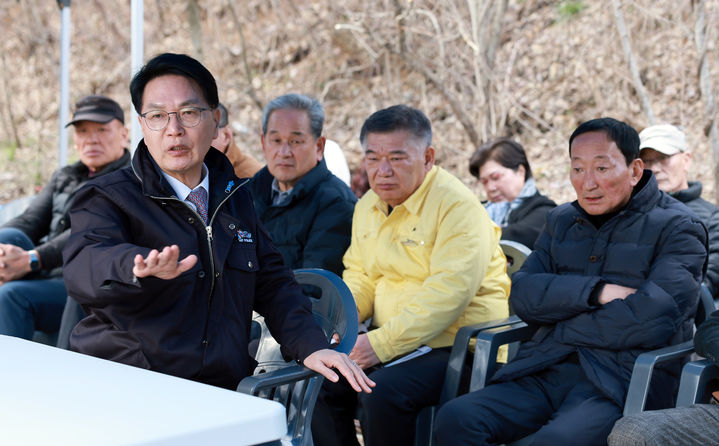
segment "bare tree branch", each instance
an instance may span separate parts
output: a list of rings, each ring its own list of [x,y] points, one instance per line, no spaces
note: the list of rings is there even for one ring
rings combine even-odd
[[[10,88],[8,80],[8,73],[5,55],[4,53],[0,55],[0,59],[2,62],[2,75],[3,87],[7,111],[15,146],[9,155],[9,159],[12,161],[15,155],[15,150],[21,146],[21,140],[20,140],[15,117],[13,112],[10,92]]]
[[[713,95],[713,89],[706,49],[706,45],[707,29],[705,25],[705,0],[700,0],[697,9],[697,15],[695,23],[695,42],[699,59],[699,81],[701,92],[703,98],[706,121],[705,132],[709,138],[710,147],[713,160],[714,184],[715,199],[719,198],[719,176],[716,175],[719,170],[719,136],[717,131],[715,101]]]
[[[195,57],[202,61],[203,58],[203,54],[202,31],[200,19],[200,6],[197,0],[187,0],[187,7],[188,19]]]
[[[622,45],[632,76],[635,89],[641,100],[642,106],[650,124],[655,124],[656,122],[651,103],[640,76],[638,67],[632,50],[628,31],[624,20],[624,16],[621,9],[620,0],[612,0],[612,6],[614,11],[615,21],[621,39]]]
[[[247,87],[246,92],[250,97],[255,105],[261,110],[263,109],[263,105],[257,96],[253,86],[253,75],[247,59],[247,51],[246,40],[244,34],[244,29],[242,24],[238,17],[233,4],[233,0],[227,0],[226,4],[231,14],[235,26],[240,37],[241,45],[241,56],[246,79],[247,81]]]

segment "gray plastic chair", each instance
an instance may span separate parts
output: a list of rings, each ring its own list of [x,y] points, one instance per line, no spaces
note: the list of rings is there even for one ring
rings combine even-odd
[[[701,360],[689,362],[684,367],[682,371],[677,399],[676,407],[687,407],[693,404],[706,404],[710,402],[711,398],[711,391],[709,384],[711,381],[719,379],[719,367],[713,362],[707,359],[701,359]]]
[[[511,278],[514,273],[519,270],[526,259],[531,253],[531,249],[520,243],[509,240],[500,240],[499,244],[502,249],[504,254],[507,259],[507,275]]]
[[[69,340],[73,329],[86,315],[79,303],[72,298],[68,296],[66,302],[61,319],[60,327],[57,336],[56,347],[69,350],[70,346]]]
[[[438,405],[423,409],[418,415],[415,433],[415,446],[432,446],[434,442],[432,435],[436,413],[439,407],[451,399],[459,396],[462,373],[467,356],[470,340],[480,331],[501,327],[505,327],[510,324],[520,322],[518,318],[512,317],[463,327],[457,333],[448,363],[439,403]],[[526,259],[531,253],[531,249],[520,243],[509,240],[500,240],[499,244],[507,260],[507,274],[510,278],[514,273],[520,269]],[[510,314],[514,314],[511,307]]]
[[[307,446],[312,444],[310,425],[315,403],[324,378],[320,375],[294,362],[285,362],[281,358],[278,344],[272,340],[268,342],[269,331],[263,326],[263,333],[258,350],[258,367],[255,375],[243,379],[239,384],[237,390],[244,393],[278,401],[284,405],[287,412],[288,432],[282,443]],[[358,325],[356,305],[350,291],[341,279],[334,273],[320,269],[300,269],[294,271],[296,280],[302,285],[317,287],[321,292],[319,297],[311,297],[314,316],[329,341],[336,332],[340,337],[340,341],[335,348],[338,352],[349,353],[354,346],[357,337]]]
[[[658,363],[687,357],[694,352],[693,339],[679,344],[639,355],[634,366],[623,414],[625,416],[642,412],[648,395],[651,378],[654,367]],[[699,326],[715,309],[713,298],[708,288],[702,283],[700,295],[700,301],[695,318],[695,326]]]
[[[16,199],[9,202],[0,207],[0,226],[15,217],[23,213],[28,207],[32,201],[36,196],[27,196],[20,198]]]

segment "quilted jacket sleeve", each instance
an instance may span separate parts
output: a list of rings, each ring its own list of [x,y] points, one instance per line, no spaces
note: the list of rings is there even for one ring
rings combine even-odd
[[[651,270],[645,282],[638,287],[637,292],[624,299],[614,300],[592,311],[583,313],[565,321],[558,323],[554,335],[559,341],[570,344],[619,350],[633,348],[653,348],[665,345],[683,323],[693,317],[697,305],[706,254],[706,230],[700,222],[685,219],[683,223],[670,228],[652,264]]]
[[[554,227],[549,223],[539,235],[534,250],[526,260],[521,269],[512,276],[512,288],[510,296],[510,303],[518,316],[527,323],[543,325],[556,323],[594,309],[589,303],[589,297],[593,289],[600,282],[600,277],[595,276],[572,274],[560,274],[555,269],[550,253]]]
[[[63,251],[64,263],[63,273],[69,294],[81,304],[93,303],[97,305],[117,301],[131,295],[145,293],[132,272],[134,258],[138,253],[147,256],[151,249],[137,246],[125,241],[133,239],[123,223],[123,212],[98,188],[90,185],[82,188],[77,194],[70,213],[72,233]]]

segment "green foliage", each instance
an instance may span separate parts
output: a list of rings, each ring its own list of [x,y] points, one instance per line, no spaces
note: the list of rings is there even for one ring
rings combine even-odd
[[[586,6],[582,0],[562,0],[557,6],[557,11],[561,20],[569,19],[576,15],[586,8]]]
[[[15,142],[4,140],[0,140],[0,153],[2,153],[3,158],[9,161],[14,161],[16,153],[17,147]]]

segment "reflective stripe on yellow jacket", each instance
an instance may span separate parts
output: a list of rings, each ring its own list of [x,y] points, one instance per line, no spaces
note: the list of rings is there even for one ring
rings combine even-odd
[[[373,324],[377,329],[370,331],[368,338],[380,361],[384,362],[413,350],[421,345],[437,348],[451,345],[458,329],[466,325],[507,317],[510,282],[506,274],[506,260],[498,244],[502,231],[490,219],[474,194],[456,178],[435,165],[416,191],[404,202],[387,215],[387,205],[371,190],[357,204],[354,211],[351,244],[343,259],[346,268],[343,277],[353,294],[362,320],[373,317]]]

